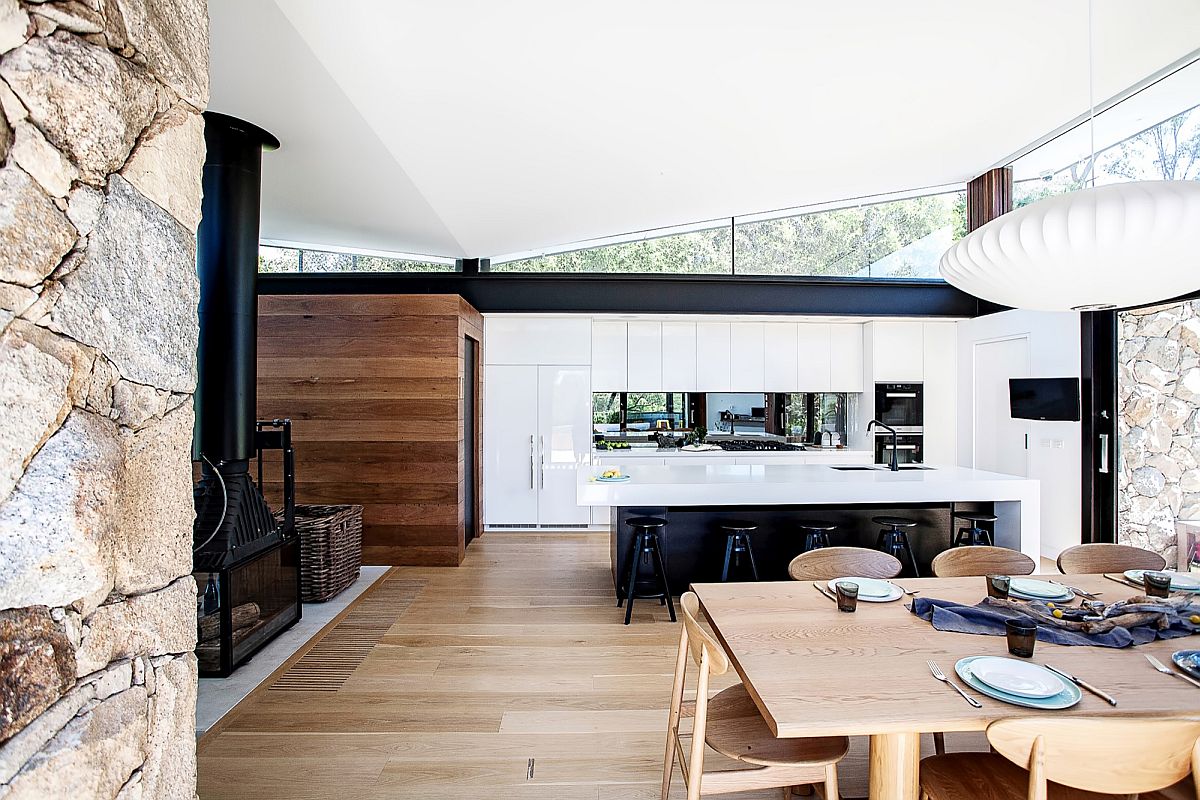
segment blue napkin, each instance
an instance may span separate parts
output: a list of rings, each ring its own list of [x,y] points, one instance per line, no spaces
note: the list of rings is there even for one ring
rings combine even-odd
[[[930,622],[936,630],[998,636],[1006,635],[1005,620],[1018,618],[1033,619],[1017,612],[990,606],[985,603],[973,606],[932,598],[914,598],[911,607],[912,613]],[[1086,634],[1039,624],[1037,631],[1038,641],[1064,645],[1075,645],[1120,648],[1147,643],[1158,638],[1171,639],[1191,635],[1197,627],[1180,620],[1162,631],[1148,625],[1131,628],[1116,627],[1105,633]]]

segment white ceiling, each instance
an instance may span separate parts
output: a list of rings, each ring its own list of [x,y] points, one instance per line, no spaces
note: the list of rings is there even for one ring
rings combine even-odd
[[[278,135],[284,147],[264,157],[263,238],[446,256],[487,257],[640,230],[968,180],[1088,108],[1087,0],[796,2],[792,0],[609,0],[603,4],[544,0],[212,0],[212,109],[247,118]],[[1200,3],[1195,0],[1095,0],[1095,97],[1109,98],[1200,46]]]

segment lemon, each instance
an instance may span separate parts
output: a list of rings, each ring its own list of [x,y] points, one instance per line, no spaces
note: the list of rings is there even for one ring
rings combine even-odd
[[[1194,614],[1189,617],[1189,620],[1191,623],[1200,625],[1200,614]]]
[[[1056,607],[1054,603],[1051,602],[1047,604],[1048,608],[1053,609],[1057,608]]]
[[[1052,613],[1055,618],[1061,619],[1064,615],[1062,609],[1055,609]]]

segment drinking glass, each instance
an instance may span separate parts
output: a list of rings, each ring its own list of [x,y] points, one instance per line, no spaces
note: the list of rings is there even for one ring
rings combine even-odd
[[[1008,619],[1005,623],[1008,649],[1011,654],[1024,658],[1032,658],[1036,642],[1037,624],[1029,619],[1023,618],[1019,619]]]
[[[1171,583],[1171,575],[1163,572],[1149,571],[1143,572],[1143,581],[1146,595],[1152,597],[1166,598],[1170,595]]]
[[[988,575],[986,577],[988,596],[1000,599],[1008,599],[1011,582],[1011,577],[1007,575]]]
[[[859,585],[852,582],[841,581],[835,584],[838,609],[843,612],[855,612],[859,593]]]

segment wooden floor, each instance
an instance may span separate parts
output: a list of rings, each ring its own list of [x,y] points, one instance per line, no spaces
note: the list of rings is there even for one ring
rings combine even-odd
[[[404,798],[647,800],[658,797],[673,658],[679,630],[655,602],[638,602],[631,627],[624,627],[612,591],[607,534],[491,533],[472,544],[458,568],[397,568],[379,590],[412,599],[395,605],[395,620],[365,655],[328,668],[351,671],[326,691],[297,691],[284,674],[277,690],[267,683],[234,710],[226,723],[200,741],[199,796],[205,800],[376,800]],[[857,741],[842,769],[842,790],[847,797],[865,796],[865,748]],[[728,796],[752,800],[781,797],[773,791]],[[684,797],[677,772],[672,798]],[[713,691],[737,679],[732,670]]]

